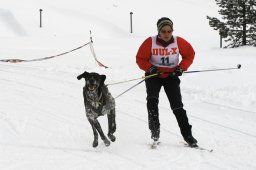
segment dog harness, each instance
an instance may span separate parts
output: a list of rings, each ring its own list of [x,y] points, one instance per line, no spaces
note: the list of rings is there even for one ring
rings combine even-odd
[[[86,89],[86,87],[84,87],[84,102],[86,110],[87,117],[93,118],[97,118],[99,116],[106,115],[104,114],[109,114],[110,111],[115,108],[115,103],[113,98],[109,92],[106,86],[102,86],[100,94],[97,94],[97,92],[89,93],[88,92]]]

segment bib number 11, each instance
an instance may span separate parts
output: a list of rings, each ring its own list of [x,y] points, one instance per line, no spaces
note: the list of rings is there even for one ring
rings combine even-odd
[[[161,59],[162,65],[169,65],[169,57],[162,57]]]

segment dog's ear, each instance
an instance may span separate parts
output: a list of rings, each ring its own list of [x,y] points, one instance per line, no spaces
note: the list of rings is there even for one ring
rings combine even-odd
[[[100,75],[101,79],[101,81],[100,85],[102,86],[104,84],[106,77],[106,75]]]
[[[89,73],[85,71],[85,72],[81,74],[78,76],[77,77],[78,81],[79,80],[82,78],[86,78],[89,74]]]

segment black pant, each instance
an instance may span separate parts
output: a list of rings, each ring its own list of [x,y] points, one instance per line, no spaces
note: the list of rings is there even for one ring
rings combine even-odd
[[[146,85],[147,97],[147,103],[149,130],[154,131],[160,130],[159,115],[158,107],[159,99],[159,93],[163,85],[164,89],[169,101],[171,109],[172,109],[175,116],[179,125],[182,136],[185,137],[191,135],[191,125],[189,125],[188,118],[186,112],[187,111],[183,109],[183,105],[182,100],[180,89],[180,79],[177,77],[172,77],[168,76],[167,78],[153,77],[149,78],[145,80]]]

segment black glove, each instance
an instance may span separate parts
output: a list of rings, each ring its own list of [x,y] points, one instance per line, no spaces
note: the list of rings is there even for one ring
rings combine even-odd
[[[177,76],[182,76],[183,72],[183,71],[179,66],[177,67],[176,68],[174,72],[174,75]]]
[[[156,66],[151,66],[149,69],[149,73],[152,74],[160,74],[160,72]]]

